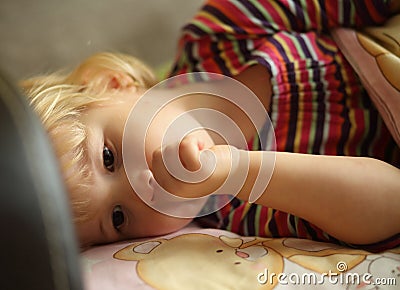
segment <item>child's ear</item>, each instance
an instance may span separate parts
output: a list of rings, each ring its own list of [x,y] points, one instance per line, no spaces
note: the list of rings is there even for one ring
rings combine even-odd
[[[94,64],[84,64],[79,67],[72,73],[68,79],[68,81],[74,84],[85,86],[89,87],[93,89],[105,90],[116,90],[114,89],[122,90],[138,86],[133,78],[129,74],[102,67]]]

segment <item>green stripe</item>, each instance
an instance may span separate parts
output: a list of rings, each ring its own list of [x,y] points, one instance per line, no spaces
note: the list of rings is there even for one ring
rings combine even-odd
[[[356,16],[356,12],[354,3],[353,2],[351,6],[350,4],[350,19],[351,19],[350,23],[351,25],[355,25]]]
[[[258,151],[260,150],[259,143],[260,143],[259,140],[259,135],[256,133],[253,139],[253,142],[251,150],[254,151]]]
[[[256,1],[252,1],[252,3],[258,10],[266,19],[273,29],[278,30],[279,26],[275,23],[275,20],[261,4]]]
[[[243,55],[241,54],[238,42],[237,40],[232,42],[232,47],[235,54],[235,55],[242,66],[243,63],[244,65],[245,60]],[[232,64],[232,59],[230,61]],[[233,66],[235,69],[237,68]]]
[[[290,37],[291,42],[293,43],[296,48],[296,52],[300,54],[302,59],[308,61],[308,60],[305,55],[303,49],[298,41],[298,38],[296,37]],[[293,54],[293,50],[292,52],[290,49],[288,53]],[[310,48],[310,47],[309,47],[306,42],[307,48]],[[288,41],[285,41],[286,44],[288,44]],[[312,50],[315,50],[312,47],[311,48]]]
[[[289,214],[287,216],[287,225],[288,229],[292,235],[298,236],[297,229],[298,221],[298,217],[296,216],[294,216],[295,226],[297,228],[293,228],[293,227],[290,222],[290,217],[293,215]]]
[[[303,15],[304,20],[306,29],[310,28],[311,24],[310,26],[311,20],[310,22],[309,14],[307,13],[302,13]],[[305,0],[304,0],[300,2],[302,9],[302,11],[308,11],[307,5],[307,1]]]
[[[256,208],[255,217],[255,221],[254,219],[255,225],[254,224],[255,231],[255,235],[258,236],[260,235],[260,231],[259,230],[260,226],[264,226],[265,225],[261,225],[261,214],[262,206],[257,206]]]
[[[361,152],[362,148],[361,148],[363,144],[367,137],[370,130],[370,116],[371,112],[369,110],[363,112],[364,124],[363,135],[360,140],[357,140],[357,148],[356,148],[358,157],[359,156],[361,156]],[[361,102],[362,101],[362,97],[360,97],[360,105],[362,105]],[[359,127],[356,123],[357,128]]]
[[[338,6],[338,12],[337,10],[338,16],[337,16],[338,18],[338,23],[344,23],[343,6],[339,5]],[[352,6],[351,4],[350,6]]]
[[[202,22],[198,20],[195,19],[190,23],[196,26],[207,33],[208,34],[213,34],[214,32],[211,28]]]

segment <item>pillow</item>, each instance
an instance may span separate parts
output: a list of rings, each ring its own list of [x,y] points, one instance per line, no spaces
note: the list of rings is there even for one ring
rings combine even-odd
[[[170,235],[148,239],[129,241],[96,247],[81,253],[85,290],[171,289],[301,289],[313,287],[320,289],[372,289],[373,284],[382,283],[389,285],[400,285],[400,248],[375,255],[362,250],[346,248],[337,245],[293,238],[278,238],[244,237],[223,230],[211,229],[203,229],[191,225]]]
[[[364,28],[362,32],[347,28],[336,28],[331,32],[337,44],[349,62],[358,74],[360,79],[378,110],[395,141],[400,147],[400,51],[400,15],[396,15],[387,21],[384,26]]]

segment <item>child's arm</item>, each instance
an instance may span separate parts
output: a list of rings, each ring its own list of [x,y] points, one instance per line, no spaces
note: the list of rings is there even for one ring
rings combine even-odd
[[[276,152],[255,151],[251,152],[239,150],[240,162],[233,175],[238,174],[247,178],[236,197],[247,201],[256,178],[268,178],[271,172],[259,172],[261,159],[267,155],[276,154],[276,161],[271,180],[256,203],[272,208],[287,212],[307,220],[333,236],[347,243],[362,244],[375,243],[400,232],[400,170],[385,163],[371,158],[327,156]],[[225,180],[231,168],[231,161],[230,146],[221,145],[210,149],[216,156],[216,167],[212,176],[205,181],[195,184],[182,182],[170,176],[165,170],[160,157],[161,152],[155,152],[153,162],[153,172],[156,179],[164,188],[177,195],[188,197],[194,197],[216,192],[219,187]],[[186,167],[192,170],[199,168],[199,150],[196,151],[196,141],[192,141],[192,149],[179,148],[187,153],[180,155]],[[246,161],[249,156],[249,171]],[[190,142],[186,142],[185,146],[189,146]],[[207,158],[202,160],[207,163]]]
[[[382,240],[400,232],[400,171],[396,168],[378,160],[369,158],[329,156],[300,154],[277,152],[274,173],[268,186],[257,203],[284,211],[303,218],[316,225],[333,236],[348,243],[359,244],[367,244]],[[248,176],[250,180],[258,171],[259,161],[262,154],[272,154],[267,152],[249,152],[251,165]],[[245,184],[245,188],[237,196],[242,199],[248,199],[248,190],[252,184]]]

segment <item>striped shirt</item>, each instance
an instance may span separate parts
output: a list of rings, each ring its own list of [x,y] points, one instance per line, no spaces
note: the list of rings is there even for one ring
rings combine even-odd
[[[255,64],[263,64],[271,73],[272,94],[269,112],[276,136],[276,150],[280,151],[315,154],[358,156],[368,156],[383,160],[398,167],[400,163],[400,152],[377,111],[354,71],[329,34],[329,30],[335,26],[358,27],[383,23],[390,16],[389,7],[390,0],[345,0],[341,1],[323,0],[209,0],[183,29],[177,56],[172,75],[190,72],[205,71],[234,76]],[[341,243],[305,220],[278,210],[235,199],[214,215],[219,227],[244,235],[255,235],[269,237],[292,236]],[[365,247],[375,251],[400,244],[400,237],[396,236],[381,243]],[[259,149],[259,143],[256,138],[251,149]]]

